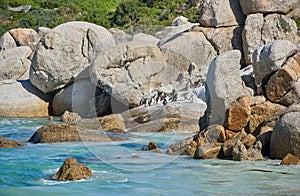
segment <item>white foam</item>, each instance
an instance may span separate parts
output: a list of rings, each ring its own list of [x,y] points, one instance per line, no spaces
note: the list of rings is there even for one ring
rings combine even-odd
[[[42,178],[38,181],[41,181],[39,182],[45,185],[49,185],[51,186],[60,184],[64,184],[76,182],[77,184],[77,182],[81,182],[92,181],[91,177],[90,179],[84,179],[73,181],[62,181],[51,179],[46,179]]]

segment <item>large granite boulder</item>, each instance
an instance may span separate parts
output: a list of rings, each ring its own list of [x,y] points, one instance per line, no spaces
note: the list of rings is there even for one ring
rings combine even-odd
[[[52,176],[53,179],[61,180],[62,181],[73,181],[78,180],[85,179],[92,176],[92,172],[89,168],[82,164],[78,163],[79,162],[75,159],[73,158],[69,158],[65,160],[63,165],[60,168],[57,173]]]
[[[198,69],[203,69],[207,71],[210,63],[217,54],[214,48],[206,38],[201,32],[188,32],[175,36],[172,40],[167,42],[160,46],[160,49],[165,51],[166,50],[170,50],[183,56],[191,62],[195,63],[196,64]],[[172,53],[171,55],[170,59],[171,57],[172,59]]]
[[[204,1],[202,8],[200,12],[200,17],[199,21],[202,26],[211,27],[219,27],[230,26],[243,25],[245,20],[245,16],[242,11],[239,1],[235,0],[212,0],[208,1]]]
[[[185,67],[181,66],[179,71],[176,66],[167,63],[160,49],[155,45],[143,42],[129,42],[125,44],[120,44],[101,53],[97,56],[91,65],[90,73],[92,82],[107,93],[121,102],[130,107],[135,107],[139,105],[141,99],[153,89],[161,86],[165,84],[168,84],[177,79],[179,74],[183,70],[187,71],[189,64]]]
[[[55,90],[59,89],[72,82],[77,75],[92,61],[98,52],[101,52],[106,50],[115,44],[115,41],[109,31],[102,27],[94,24],[83,22],[69,22],[60,25],[54,28],[44,36],[38,46],[34,57],[32,61],[32,68],[30,74],[30,79],[33,85],[45,93],[51,92]]]
[[[272,42],[263,46],[262,47],[255,50],[253,54],[253,67],[255,76],[255,80],[259,94],[261,94],[270,76],[279,69],[281,68],[281,67],[287,59],[289,57],[295,53],[297,49],[296,45],[286,40],[278,40],[273,42]]]
[[[207,113],[208,121],[208,125],[215,124],[219,124],[223,125],[225,121],[226,112],[233,103],[240,98],[249,94],[240,76],[239,70],[241,66],[240,64],[241,54],[239,50],[235,50],[221,53],[217,58],[213,60],[209,68],[206,80],[206,93],[208,106]]]
[[[240,0],[240,4],[244,13],[247,15],[255,13],[262,13],[266,14],[271,13],[279,13],[286,14],[290,12],[296,7],[297,3],[299,3],[298,0],[288,0],[290,1],[282,0]]]
[[[278,159],[282,159],[289,153],[294,155],[300,158],[300,112],[293,112],[283,115],[281,118],[274,128],[271,138],[270,145],[270,158]]]
[[[276,14],[272,14],[265,16],[260,13],[248,15],[246,20],[244,29],[242,34],[243,44],[243,48],[245,55],[245,61],[247,65],[252,63],[252,54],[256,49],[261,47],[265,44],[269,43],[276,40],[288,40],[294,43],[297,43],[297,27],[295,21],[289,18],[288,16]]]
[[[77,79],[71,84],[56,93],[53,98],[52,105],[53,113],[56,117],[61,115],[66,111],[70,111],[78,113],[79,115],[83,117],[87,117],[90,109],[89,105],[89,101],[96,96],[96,88],[97,88],[88,78],[86,79]]]
[[[273,102],[278,102],[287,105],[289,105],[300,102],[300,96],[299,98],[300,91],[293,92],[294,86],[298,86],[297,85],[298,82],[300,85],[299,77],[300,79],[300,53],[297,53],[297,54],[289,58],[284,64],[276,73],[271,76],[266,85],[265,92],[265,93],[269,100]]]
[[[48,116],[49,112],[48,108],[49,106],[49,102],[51,99],[51,95],[46,95],[41,92],[32,85],[28,79],[23,81],[10,81],[3,82],[0,86],[0,91],[2,92],[0,95],[0,116],[9,117],[39,117]]]
[[[78,124],[81,126],[78,126],[74,124],[50,124],[52,125],[47,125],[40,128],[35,132],[29,140],[28,142],[37,143],[46,143],[67,142],[83,141],[86,142],[106,142],[119,140],[122,139],[115,136],[111,135],[110,135],[102,131],[89,129],[85,128],[82,124]]]
[[[31,29],[21,28],[16,28],[18,29],[13,29],[8,32],[11,34],[15,41],[18,47],[19,46],[29,46],[33,52],[34,51],[35,51],[40,39],[40,38],[38,34],[35,30]]]

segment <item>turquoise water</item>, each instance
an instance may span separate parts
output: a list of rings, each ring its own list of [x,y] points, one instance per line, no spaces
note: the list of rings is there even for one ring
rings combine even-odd
[[[149,141],[156,141],[161,150],[165,151],[170,144],[178,141],[188,136],[171,133],[163,134],[153,133],[155,134],[137,134],[129,141],[101,143],[84,143],[30,144],[24,147],[12,149],[0,149],[0,195],[23,195],[52,195],[126,195],[251,195],[255,194],[264,195],[300,195],[300,166],[280,166],[278,160],[271,160],[259,162],[237,162],[226,160],[194,160],[188,156],[177,157],[146,151],[139,150],[143,145],[147,145]],[[26,142],[38,127],[50,123],[45,119],[0,119],[0,134],[6,139],[13,139]],[[73,157],[93,170],[93,178],[74,182],[63,182],[50,180],[49,176],[54,175],[67,157]]]

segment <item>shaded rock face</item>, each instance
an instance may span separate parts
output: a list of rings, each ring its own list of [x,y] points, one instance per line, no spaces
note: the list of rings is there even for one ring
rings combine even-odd
[[[282,160],[280,164],[283,165],[295,165],[300,164],[300,159],[297,157],[289,153],[282,159]]]
[[[102,27],[97,25],[84,22],[68,22],[54,28],[41,39],[34,57],[32,61],[32,68],[30,74],[30,79],[33,85],[45,93],[48,93],[63,87],[67,84],[71,83],[78,74],[93,60],[97,53],[102,51],[114,45],[114,40],[109,31]]]
[[[53,112],[54,115],[58,116],[62,115],[65,111],[70,111],[78,113],[79,115],[83,117],[87,117],[91,109],[90,108],[90,100],[94,98],[96,96],[97,88],[95,85],[90,82],[88,78],[84,79],[76,79],[74,82],[63,89],[59,91],[54,95],[53,100],[52,106]]]
[[[13,81],[9,83],[2,83],[0,86],[0,91],[2,92],[0,95],[0,116],[11,117],[41,117],[48,116],[49,112],[48,108],[50,99],[51,99],[51,95],[45,95],[33,86],[28,79],[24,81]]]
[[[298,2],[298,0],[288,0],[290,1],[282,0],[240,0],[240,2],[243,12],[247,15],[255,13],[279,13],[286,14],[292,11],[296,6]]]
[[[240,65],[241,53],[237,50],[221,53],[215,60],[213,60],[209,68],[206,80],[206,98],[208,105],[207,113],[208,119],[208,125],[213,124],[219,124],[223,125],[225,121],[225,115],[227,110],[234,102],[240,98],[249,94],[246,89],[245,85],[244,85],[239,73]]]
[[[71,112],[67,111],[61,116],[61,121],[64,122],[77,122],[81,120],[81,117],[76,113]]]
[[[294,86],[297,86],[297,83],[299,83],[300,73],[300,53],[297,53],[297,54],[288,59],[284,64],[276,73],[271,76],[266,85],[266,87],[265,92],[267,97],[273,102],[278,102],[286,105],[290,105],[299,102],[300,98],[298,95],[297,91],[293,93]]]
[[[200,12],[200,17],[199,21],[202,26],[213,27],[222,27],[239,25],[243,25],[245,20],[245,16],[242,11],[240,5],[239,1],[235,0],[211,0],[209,1],[204,1],[202,8]]]
[[[25,143],[12,140],[6,140],[1,137],[3,136],[0,136],[0,148],[15,148],[23,146],[27,145]]]
[[[29,142],[36,143],[48,143],[63,142],[82,141],[101,142],[105,142],[117,140],[121,139],[113,136],[108,136],[105,132],[94,130],[87,129],[71,124],[66,125],[64,124],[50,124],[52,125],[47,125],[42,127],[37,130],[29,140]]]
[[[82,164],[78,163],[78,162],[76,159],[72,158],[67,158],[64,163],[61,167],[57,173],[52,176],[53,179],[57,179],[63,181],[73,181],[83,179],[85,179],[92,176],[92,172],[89,168]]]
[[[282,159],[289,153],[294,155],[298,157],[300,157],[300,112],[293,112],[283,115],[276,125],[274,129],[271,137],[270,146],[270,158],[281,159]]]
[[[262,47],[254,51],[253,56],[253,66],[255,77],[255,81],[258,89],[258,93],[261,94],[261,90],[263,90],[271,74],[280,69],[281,67],[287,59],[287,58],[291,56],[296,52],[297,48],[294,44],[286,40],[278,40],[265,45]]]
[[[245,55],[245,60],[247,65],[252,63],[252,54],[256,49],[261,47],[265,44],[267,44],[276,40],[287,40],[296,43],[297,41],[297,27],[295,21],[284,15],[272,14],[268,15],[264,17],[262,13],[257,13],[259,14],[254,14],[248,15],[245,23],[245,27],[243,31],[242,37],[243,41],[243,48]]]

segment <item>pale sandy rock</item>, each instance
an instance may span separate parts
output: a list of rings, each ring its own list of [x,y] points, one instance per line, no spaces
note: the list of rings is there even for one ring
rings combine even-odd
[[[40,37],[36,31],[32,29],[22,28],[16,28],[18,29],[13,29],[9,31],[9,32],[12,36],[16,42],[17,46],[29,46],[33,52],[34,51],[35,51],[40,39]]]

